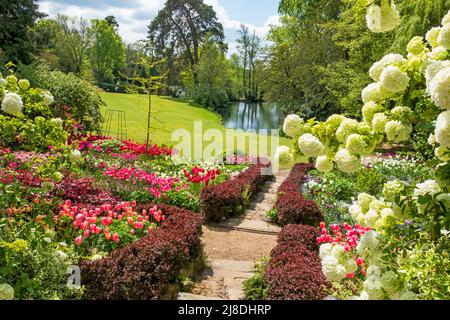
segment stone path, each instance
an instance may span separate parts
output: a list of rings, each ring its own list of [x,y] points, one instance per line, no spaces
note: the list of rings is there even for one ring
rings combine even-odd
[[[273,181],[267,182],[262,190],[251,204],[248,210],[240,217],[234,218],[216,225],[203,226],[203,239],[205,254],[208,258],[208,266],[197,278],[191,293],[180,293],[178,299],[183,300],[239,300],[244,298],[242,283],[251,277],[255,261],[264,257],[268,257],[272,249],[276,244],[276,238],[280,228],[271,224],[264,214],[273,208],[278,188],[289,175],[289,171],[280,171]]]

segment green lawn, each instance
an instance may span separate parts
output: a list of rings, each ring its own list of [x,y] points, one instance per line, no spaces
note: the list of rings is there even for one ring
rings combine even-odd
[[[185,129],[191,133],[192,137],[192,151],[195,145],[201,145],[203,150],[210,142],[204,141],[201,135],[194,136],[194,122],[200,121],[204,132],[209,129],[216,129],[226,137],[226,130],[222,123],[219,115],[189,101],[180,99],[174,99],[166,97],[152,96],[153,106],[153,111],[151,121],[151,137],[152,143],[163,144],[175,146],[181,141],[172,141],[172,133],[179,129]],[[107,109],[120,110],[125,112],[126,116],[126,126],[128,138],[140,142],[145,142],[147,122],[148,97],[144,95],[133,95],[110,93],[100,93],[107,105],[107,107],[101,110],[104,116]],[[231,131],[239,137],[247,136],[245,147],[237,146],[233,149],[248,153],[249,141],[257,145],[265,140],[259,135],[252,133],[245,133],[241,131]],[[111,136],[117,136],[118,126],[117,113],[112,121],[111,130]],[[284,138],[280,138],[279,144],[289,145],[290,141]],[[267,150],[272,153],[274,149],[269,140]],[[228,139],[226,143],[230,143],[231,139]],[[261,153],[267,155],[266,151]]]

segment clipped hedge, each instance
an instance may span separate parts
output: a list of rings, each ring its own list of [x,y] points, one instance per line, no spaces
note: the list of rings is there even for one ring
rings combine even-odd
[[[81,273],[82,283],[87,289],[86,295],[87,299],[102,300],[146,300],[169,299],[174,298],[177,278],[183,268],[187,267],[201,256],[202,251],[201,238],[201,232],[202,217],[187,210],[160,204],[158,206],[168,217],[161,227],[144,238],[130,245],[114,251],[106,258],[96,261],[84,261],[81,265]],[[140,210],[154,205],[140,206]]]
[[[267,288],[268,299],[273,300],[320,300],[326,297],[326,290],[330,285],[322,271],[321,263],[317,250],[316,238],[319,232],[318,229],[303,225],[288,225],[281,230],[278,239],[278,243],[271,253],[271,259],[266,268],[264,274],[264,281]]]
[[[219,185],[208,186],[202,190],[200,199],[201,205],[201,210],[207,221],[219,222],[230,217],[242,214],[248,206],[251,200],[259,191],[266,181],[272,180],[273,176],[263,174],[263,171],[270,166],[259,164],[251,167],[234,178]]]
[[[314,226],[318,226],[321,221],[323,221],[323,215],[319,208],[315,202],[304,198],[301,192],[301,184],[305,177],[307,172],[312,169],[312,165],[308,164],[296,164],[291,171],[289,176],[280,187],[278,191],[278,197],[274,208],[277,213],[277,223],[283,226],[290,224],[301,224]]]

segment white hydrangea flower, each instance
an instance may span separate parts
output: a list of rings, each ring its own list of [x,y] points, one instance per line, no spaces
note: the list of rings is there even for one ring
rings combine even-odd
[[[25,79],[21,79],[20,81],[19,79],[18,85],[21,90],[25,91],[29,89],[30,87],[30,83],[29,81]]]
[[[450,62],[449,60],[445,60],[443,61],[433,61],[431,64],[430,63],[426,69],[425,73],[426,83],[427,87],[430,87],[433,80],[438,73],[443,69],[450,67]]]
[[[364,137],[358,134],[352,134],[347,138],[346,145],[346,149],[348,149],[351,154],[358,155],[362,155],[367,153],[368,151],[368,146],[364,140]]]
[[[339,263],[339,260],[334,257],[330,255],[331,256],[327,256],[322,259],[322,269],[324,274],[330,281],[334,281],[338,282],[345,278],[346,274],[347,274],[346,269],[344,266]]]
[[[43,100],[42,101],[43,104],[47,106],[51,105],[54,101],[54,97],[50,94],[49,93],[45,93],[41,95]]]
[[[368,28],[374,33],[385,32],[389,31],[395,28],[400,22],[400,15],[393,1],[390,6],[388,0],[381,0],[381,6],[374,4],[369,6],[366,18]]]
[[[407,46],[407,51],[413,55],[419,55],[424,51],[425,47],[425,45],[423,41],[423,38],[419,36],[416,36],[411,39]]]
[[[436,143],[436,138],[434,134],[431,134],[429,138],[428,139],[428,144],[432,146],[434,146]]]
[[[0,284],[0,300],[13,300],[14,298],[14,288],[8,284],[7,283],[4,283]]]
[[[296,138],[300,136],[302,132],[304,124],[304,121],[297,115],[293,114],[286,117],[284,121],[283,128],[284,133],[290,137],[292,138]]]
[[[357,221],[360,223],[360,224],[366,227],[371,227],[369,228],[375,229],[377,221],[378,221],[379,217],[379,215],[377,211],[373,210],[369,210],[366,214],[361,217],[362,219]]]
[[[444,17],[442,21],[442,25],[446,25],[446,24],[450,23],[450,9],[448,12]]]
[[[403,301],[410,301],[417,300],[417,295],[415,293],[406,290],[406,291],[403,292],[398,299],[398,300]]]
[[[443,162],[447,162],[450,161],[450,150],[447,148],[443,146],[441,146],[435,149],[435,154],[438,159]]]
[[[381,200],[376,199],[370,203],[369,210],[372,210],[378,213],[379,212],[386,208],[391,208],[392,206],[391,204]]]
[[[379,241],[380,234],[377,232],[373,230],[366,232],[360,240],[356,248],[358,253],[363,255],[372,253],[378,249],[380,239]],[[369,269],[366,271],[369,272]],[[368,277],[369,273],[367,273]]]
[[[21,113],[23,107],[23,103],[21,98],[18,94],[9,92],[5,94],[5,95],[2,102],[2,109],[4,112],[14,116],[19,116]]]
[[[381,278],[381,285],[382,287],[388,295],[390,297],[394,297],[396,293],[402,289],[402,285],[401,281],[396,273],[392,271],[387,271],[389,272],[384,273]]]
[[[60,118],[54,118],[50,120],[52,121],[50,122],[57,124],[58,126],[62,126],[63,124],[63,120]]]
[[[370,205],[376,198],[366,193],[360,193],[358,196],[358,203],[361,208],[362,208],[363,212],[367,212],[369,209]]]
[[[0,78],[0,85],[6,87],[8,83],[7,83],[6,79],[2,78]]]
[[[276,149],[276,150],[274,158],[274,162],[278,164],[281,169],[283,169],[290,168],[294,162],[294,158],[288,146],[281,146]]]
[[[394,66],[387,66],[383,71],[380,77],[380,88],[390,93],[398,93],[402,92],[406,90],[409,84],[410,79],[406,72],[402,72],[398,67]]]
[[[430,60],[435,61],[443,60],[447,59],[448,55],[448,53],[447,49],[441,46],[440,46],[433,48],[433,50],[431,52],[427,53],[427,56]]]
[[[336,163],[339,170],[346,173],[353,173],[359,170],[361,166],[361,163],[359,159],[355,156],[351,154],[346,148],[339,150],[336,154],[334,160]]]
[[[428,180],[423,183],[419,184],[417,184],[415,189],[414,192],[414,196],[416,197],[428,195],[434,195],[442,191],[438,183],[434,180]]]
[[[419,55],[420,56],[416,56],[409,54],[408,53],[408,58],[407,69],[411,71],[419,71],[423,65],[424,57],[425,59],[425,54]],[[428,52],[427,49],[425,49],[425,52]]]
[[[402,55],[398,54],[391,53],[386,55],[381,59],[381,60],[375,63],[374,64],[369,71],[371,78],[377,82],[380,80],[380,77],[383,70],[388,66],[395,66],[402,67],[406,65],[407,61]]]
[[[325,123],[330,129],[332,131],[334,131],[338,129],[341,124],[346,118],[345,116],[337,114],[334,114],[328,118]]]
[[[440,31],[437,41],[439,46],[441,46],[445,48],[446,49],[450,49],[450,23],[444,24]]]
[[[359,216],[363,214],[362,209],[356,202],[349,207],[349,213],[351,217],[355,220],[359,220]]]
[[[326,257],[327,256],[331,255],[333,247],[334,246],[330,243],[325,243],[327,244],[322,244],[319,249],[319,255],[322,259]]]
[[[372,101],[377,102],[383,99],[383,95],[379,83],[371,83],[366,87],[362,90],[362,94],[361,95],[363,103],[365,104]]]
[[[445,111],[439,115],[437,119],[436,128],[435,132],[436,142],[445,147],[450,148],[450,111]]]
[[[358,128],[358,121],[353,119],[347,118],[345,118],[341,123],[337,131],[336,132],[336,137],[339,142],[344,143],[346,142],[348,136],[352,134],[357,132]]]
[[[302,151],[305,156],[310,157],[317,157],[323,153],[324,151],[324,147],[322,143],[318,138],[313,135],[308,133],[309,134],[305,134],[300,137],[298,142],[300,150]]]
[[[327,173],[332,171],[334,166],[332,159],[325,155],[323,155],[318,157],[316,162],[316,166],[315,166],[318,171],[321,172]]]
[[[446,67],[448,68],[443,69],[437,73],[431,82],[428,88],[432,101],[441,109],[450,109],[450,67]]]
[[[370,124],[365,122],[362,122],[358,124],[357,133],[363,135],[369,135],[371,132],[371,128]]]
[[[386,135],[389,142],[398,143],[406,141],[410,139],[410,136],[413,130],[412,125],[408,124],[405,124],[399,121],[395,120],[386,123],[385,130]]]
[[[362,111],[364,121],[368,123],[371,123],[375,114],[381,111],[383,111],[383,107],[372,101],[370,101],[363,106]]]
[[[12,75],[10,75],[6,77],[6,79],[8,83],[8,84],[13,85],[15,85],[13,86],[17,85],[18,80],[16,76]]]
[[[387,201],[394,202],[395,202],[395,198],[403,191],[405,186],[404,183],[398,180],[393,180],[395,181],[390,181],[385,184],[384,183],[383,191],[383,195]]]
[[[397,106],[391,110],[391,113],[395,119],[402,120],[408,120],[411,115],[412,115],[412,111],[409,107]]]
[[[383,113],[378,113],[374,115],[372,122],[372,128],[375,133],[383,133],[385,130],[386,122],[387,124],[388,120],[387,116]]]
[[[73,150],[70,155],[70,159],[75,162],[76,161],[80,160],[81,158],[81,152],[78,150]]]
[[[428,31],[425,38],[432,48],[434,48],[438,46],[438,39],[441,28],[439,27],[434,27]]]

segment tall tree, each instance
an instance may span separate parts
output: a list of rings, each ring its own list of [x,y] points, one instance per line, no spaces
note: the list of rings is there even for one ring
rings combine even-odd
[[[58,30],[56,33],[54,40],[54,52],[59,60],[61,70],[65,72],[72,72],[78,74],[82,73],[83,65],[87,57],[87,50],[91,42],[91,35],[89,23],[88,21],[82,18],[76,18],[63,15],[59,15],[55,18],[58,25]]]
[[[2,52],[6,59],[12,60],[16,62],[20,61],[26,63],[31,62],[33,52],[29,35],[29,29],[33,27],[37,19],[42,18],[46,15],[38,11],[38,7],[37,0],[16,0],[12,1],[4,0],[0,0],[0,52]]]
[[[89,57],[93,70],[98,82],[109,82],[113,80],[114,76],[113,72],[122,66],[125,60],[125,46],[120,36],[111,24],[106,20],[99,20],[95,19],[91,21],[91,33],[92,42],[88,50]]]
[[[109,23],[108,24],[111,26],[117,31],[119,28],[119,24],[116,19],[115,16],[111,15],[110,15],[106,17],[105,16],[105,20]]]
[[[167,0],[163,8],[149,25],[148,34],[148,38],[150,47],[154,48],[156,54],[161,58],[166,58],[173,54],[187,61],[194,74],[194,82],[198,83],[197,73],[195,69],[199,62],[199,49],[204,39],[208,35],[223,46],[224,37],[223,26],[218,20],[212,6],[207,5],[201,0]]]
[[[201,48],[200,60],[197,68],[199,84],[197,90],[197,101],[208,107],[215,108],[225,105],[228,101],[228,96],[226,83],[227,83],[229,77],[228,73],[229,69],[229,65],[227,61],[224,53],[215,41],[208,37],[205,41]]]

